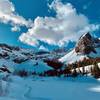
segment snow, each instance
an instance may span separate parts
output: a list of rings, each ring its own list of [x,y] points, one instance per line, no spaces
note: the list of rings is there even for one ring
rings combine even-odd
[[[53,69],[47,65],[47,64],[40,60],[29,60],[29,61],[21,63],[22,64],[16,64],[15,66],[15,70],[24,70],[28,72],[32,72],[41,73],[45,71],[46,71]]]
[[[47,51],[48,53],[49,50],[43,46],[40,46],[39,49],[39,51]]]
[[[74,48],[72,51],[67,54],[63,57],[58,60],[65,63],[72,63],[76,61],[83,60],[85,58],[89,58],[85,55],[78,54],[74,51],[76,50]]]
[[[4,67],[2,66],[4,65],[12,72],[16,71],[14,70],[19,71],[24,71],[22,70],[29,72],[43,73],[45,71],[52,70],[53,68],[48,66],[47,64],[40,60],[29,60],[20,64],[17,64],[10,60],[2,59],[0,59],[0,67]],[[38,63],[38,64],[37,65],[37,63]]]
[[[18,76],[15,76],[6,72],[0,72],[0,100],[99,100],[100,98],[100,79],[97,80],[93,78],[90,76],[81,76],[83,77],[78,76],[77,78],[55,77],[48,77],[30,76],[22,78]],[[51,70],[53,69],[41,60],[37,59],[39,60],[30,59],[26,61],[19,64],[13,62],[13,59],[18,58],[26,59],[29,57],[23,54],[24,53],[28,53],[28,50],[21,49],[20,51],[13,50],[12,52],[7,51],[8,54],[10,58],[9,59],[5,58],[1,58],[0,61],[0,67],[3,67],[3,65],[7,66],[7,67],[12,73],[16,70],[17,71],[25,70],[23,71],[31,72],[42,73],[49,70]],[[85,59],[83,58],[88,58],[87,55],[85,55],[77,54],[73,48],[73,50],[60,59],[58,60],[65,63],[71,63],[77,61]],[[92,53],[91,52],[89,56],[94,57],[100,56],[100,49],[98,48],[96,48],[97,54]],[[84,66],[85,70],[90,71],[90,70],[93,65],[88,65],[90,66]],[[51,56],[47,54],[44,55],[38,56],[40,57],[42,56],[47,57],[51,57],[56,56],[52,54]],[[0,53],[2,54],[7,50],[4,50],[0,48]],[[40,50],[45,50],[45,48],[44,47],[40,47]],[[1,79],[6,78],[5,82],[4,80]],[[80,67],[80,70],[82,70],[82,67]],[[100,62],[99,64],[99,68],[100,66]],[[2,86],[2,90],[1,88]],[[32,51],[31,52],[32,54]],[[77,69],[78,71],[78,68]]]
[[[97,86],[90,89],[90,90],[94,92],[98,92],[99,94],[100,90],[100,86]]]
[[[10,60],[2,59],[0,59],[0,67],[3,67],[3,65],[7,66],[7,67],[11,73],[12,71],[13,73],[14,69],[15,63]]]
[[[13,49],[15,50],[6,50],[9,48],[5,47],[0,47],[0,55],[1,53],[0,60],[0,67],[6,66],[9,70],[11,72],[17,71],[21,70],[21,71],[23,70],[29,72],[43,73],[43,72],[53,69],[53,68],[49,66],[41,60],[41,58],[54,57],[55,55],[52,56],[52,54],[36,55],[32,50],[25,49],[21,49],[21,48],[18,50]],[[22,64],[21,62],[20,64],[15,62],[16,59],[20,61],[23,60]],[[7,57],[3,57],[2,55],[4,54],[5,56],[7,53]],[[39,49],[43,50],[43,47],[42,47]],[[36,59],[38,58],[38,60],[34,60]],[[40,57],[40,61],[39,59]]]
[[[100,81],[98,80],[96,80],[91,77],[79,77],[75,79],[71,78],[67,78],[47,77],[35,77],[21,78],[17,76],[12,76],[10,77],[12,81],[8,83],[10,84],[9,85],[8,89],[9,93],[4,96],[0,97],[0,100],[74,100],[99,100],[100,96]]]
[[[73,63],[77,61],[81,61],[85,58],[89,59],[87,58],[92,57],[93,58],[100,57],[100,48],[96,48],[96,52],[98,53],[94,53],[92,52],[88,55],[78,54],[74,51],[76,50],[74,49],[68,53],[63,57],[58,60],[62,62],[63,62],[67,64],[68,63]]]

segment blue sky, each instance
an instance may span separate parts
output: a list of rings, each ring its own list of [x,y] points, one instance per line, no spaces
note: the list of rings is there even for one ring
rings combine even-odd
[[[11,1],[14,6],[15,10],[14,14],[15,13],[16,15],[16,13],[20,16],[24,16],[22,17],[26,19],[25,20],[31,19],[33,22],[37,17],[38,16],[44,18],[45,16],[50,17],[55,17],[56,15],[56,14],[54,10],[50,10],[47,4],[50,3],[51,3],[55,0],[10,0],[10,1],[8,0],[10,3]],[[77,10],[77,14],[80,13],[86,16],[89,20],[89,24],[99,24],[100,22],[100,9],[99,4],[100,6],[100,0],[61,0],[63,1],[59,1],[62,2],[64,4],[68,3],[72,3],[70,4]],[[15,32],[11,31],[12,24],[7,23],[7,24],[1,22],[0,25],[0,42],[2,43],[6,43],[14,45],[18,45],[26,47],[30,47],[32,46],[28,46],[26,42],[25,43],[20,41],[19,38],[20,35],[25,32],[26,34],[28,29],[25,25],[23,28],[23,24],[21,27],[20,25],[21,29],[21,30],[17,32],[17,31]],[[99,28],[98,31],[93,32],[96,33],[96,36],[100,37]]]
[[[27,19],[31,18],[32,19],[34,20],[37,16],[42,16],[49,15],[48,11],[47,2],[46,0],[28,0],[30,1],[26,0],[12,0],[13,3],[16,9],[16,13],[17,12],[21,15],[25,17]],[[14,45],[23,45],[23,43],[21,43],[18,39],[19,35],[20,37],[21,32],[12,32],[10,29],[10,25],[7,25],[0,23],[0,42],[3,43],[8,43]],[[25,29],[24,30],[25,32]]]
[[[48,11],[47,0],[29,0],[31,1],[25,0],[12,0],[13,3],[16,9],[16,13],[17,12],[21,15],[25,17],[27,19],[31,18],[33,20],[38,16],[43,16],[47,15],[49,16],[52,14],[48,13]],[[3,43],[7,43],[15,45],[23,45],[23,43],[21,43],[18,39],[19,35],[20,37],[21,32],[12,32],[10,29],[10,25],[7,25],[0,23],[0,42]],[[25,29],[22,31],[26,31]]]

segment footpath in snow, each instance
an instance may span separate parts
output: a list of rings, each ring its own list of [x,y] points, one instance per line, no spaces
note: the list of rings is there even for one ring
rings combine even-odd
[[[45,78],[43,77],[41,78],[37,77],[31,78],[33,77],[25,78],[21,78],[16,76],[12,76],[11,79],[13,80],[9,83],[9,87],[7,87],[7,93],[5,93],[5,95],[0,97],[0,100],[99,100],[100,98],[100,81],[98,80],[92,79],[94,78],[85,77],[73,79],[71,78],[65,79],[67,78],[59,78],[55,77],[55,78],[50,77]],[[4,91],[6,85],[4,85],[3,88]],[[3,84],[7,84],[7,83],[3,81]]]

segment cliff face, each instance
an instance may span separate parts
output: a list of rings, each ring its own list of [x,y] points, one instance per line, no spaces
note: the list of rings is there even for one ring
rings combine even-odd
[[[91,33],[87,33],[83,35],[82,35],[79,40],[75,48],[75,52],[81,54],[89,54],[92,53],[90,52],[97,53],[96,50],[96,48],[100,48],[100,40],[97,38],[92,37],[90,34]]]

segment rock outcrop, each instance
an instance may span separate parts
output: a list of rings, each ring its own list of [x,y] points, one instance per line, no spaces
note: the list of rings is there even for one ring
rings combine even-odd
[[[97,53],[95,49],[100,47],[100,40],[97,38],[92,37],[90,33],[85,33],[87,34],[82,35],[79,40],[75,48],[75,52],[77,53],[84,54],[89,54],[92,53],[90,52]]]

